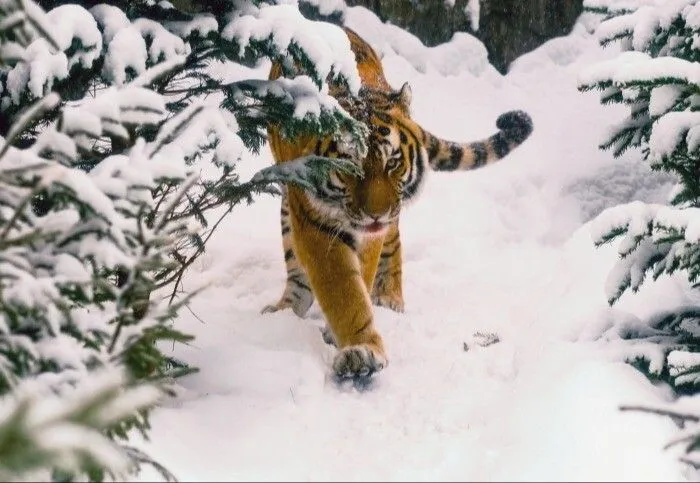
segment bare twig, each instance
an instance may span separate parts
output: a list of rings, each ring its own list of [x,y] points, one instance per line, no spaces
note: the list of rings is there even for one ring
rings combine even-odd
[[[628,406],[624,405],[619,408],[622,411],[638,411],[651,413],[685,421],[697,422],[700,421],[700,417],[695,415],[678,413],[674,411],[667,410],[642,406]]]

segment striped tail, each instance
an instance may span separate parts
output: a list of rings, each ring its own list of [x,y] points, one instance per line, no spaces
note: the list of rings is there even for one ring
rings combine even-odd
[[[458,143],[440,139],[426,132],[426,145],[428,149],[429,163],[433,170],[440,171],[470,170],[491,164],[501,159],[527,139],[532,132],[533,126],[531,117],[523,111],[518,110],[507,112],[499,116],[496,122],[499,132],[483,140],[467,143]]]

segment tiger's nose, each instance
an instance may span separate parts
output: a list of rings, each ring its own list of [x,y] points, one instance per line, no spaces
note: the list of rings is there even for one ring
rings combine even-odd
[[[364,210],[367,217],[371,218],[375,222],[385,222],[389,220],[391,211],[392,210],[388,209],[378,214],[375,210],[371,211],[367,210]]]

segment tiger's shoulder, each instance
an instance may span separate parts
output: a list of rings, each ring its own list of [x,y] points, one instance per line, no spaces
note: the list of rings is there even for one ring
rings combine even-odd
[[[376,89],[390,91],[392,90],[385,77],[380,57],[374,49],[359,34],[347,27],[342,27],[350,42],[351,49],[354,54],[359,75],[364,86],[371,87]]]

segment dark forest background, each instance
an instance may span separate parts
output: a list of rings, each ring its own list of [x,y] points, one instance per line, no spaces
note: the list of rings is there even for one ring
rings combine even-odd
[[[455,0],[454,6],[449,6],[445,0],[345,0],[349,6],[362,6],[371,10],[383,20],[390,22],[409,31],[421,39],[424,44],[432,46],[448,41],[456,31],[468,32],[480,39],[486,46],[491,64],[502,73],[506,73],[510,63],[519,56],[534,49],[549,39],[569,33],[576,19],[582,11],[582,0],[480,0],[479,28],[474,32],[466,7],[469,0]]]

